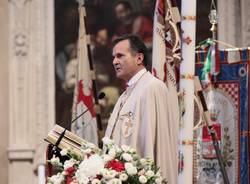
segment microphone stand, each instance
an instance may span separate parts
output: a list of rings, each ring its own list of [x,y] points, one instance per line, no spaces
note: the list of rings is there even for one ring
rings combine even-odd
[[[52,149],[52,154],[57,155],[58,153],[58,147],[61,141],[65,134],[67,129],[65,127],[64,130],[60,135],[59,137]],[[76,121],[76,120],[82,116],[96,105],[97,104],[93,104],[90,108],[88,108],[79,115],[74,119],[70,122],[66,124],[70,124],[70,125]],[[105,97],[105,93],[103,92],[101,92],[98,96],[97,100],[98,99],[103,99]]]
[[[58,147],[61,141],[65,134],[67,129],[65,127],[64,130],[60,135],[58,139],[55,144],[54,146],[53,144],[52,153],[55,155],[59,154],[58,153]],[[88,111],[90,110],[88,109],[87,109],[83,112],[70,122],[67,124],[71,124],[70,125],[76,121],[77,119],[83,115]],[[94,106],[93,104],[91,108],[95,107]]]
[[[52,153],[53,155],[57,155],[58,153],[58,147],[61,141],[65,134],[67,129],[65,127],[64,130],[60,135],[55,144],[56,145],[53,145],[52,149]],[[87,109],[83,112],[70,122],[66,124],[70,124],[71,125],[73,123],[79,118],[83,115],[88,111],[90,110],[88,109]],[[95,104],[93,104],[90,109],[91,109],[93,108]]]
[[[195,80],[195,86],[197,93],[197,95],[200,100],[202,106],[205,119],[205,123],[208,129],[208,131],[210,135],[212,138],[213,145],[215,150],[216,154],[219,164],[223,179],[225,184],[230,184],[227,172],[225,168],[225,166],[223,162],[222,155],[219,146],[219,144],[216,138],[216,133],[213,127],[214,126],[209,125],[210,117],[210,115],[207,106],[204,96],[202,92],[202,88],[198,77],[196,75]]]

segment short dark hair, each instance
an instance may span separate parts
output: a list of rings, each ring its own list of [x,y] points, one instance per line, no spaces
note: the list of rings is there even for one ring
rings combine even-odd
[[[132,7],[129,1],[123,0],[119,0],[121,1],[117,1],[115,4],[115,8],[116,7],[121,4],[127,9],[133,10],[132,9]]]
[[[115,39],[112,43],[112,50],[114,46],[118,43],[124,40],[128,40],[130,45],[131,52],[136,53],[142,53],[144,56],[143,62],[144,66],[147,66],[147,48],[146,46],[140,37],[136,35],[130,34],[127,34],[123,35]]]

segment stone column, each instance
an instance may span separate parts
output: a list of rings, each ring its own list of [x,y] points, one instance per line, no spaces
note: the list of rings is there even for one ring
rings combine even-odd
[[[241,28],[242,32],[241,36],[242,40],[241,46],[244,47],[250,47],[250,20],[249,22],[250,14],[250,1],[248,0],[241,0],[240,9],[241,7]]]
[[[9,3],[9,52],[9,128],[9,146],[8,150],[9,164],[9,184],[31,184],[38,183],[35,172],[39,164],[45,163],[45,150],[46,144],[43,140],[55,121],[54,114],[55,114],[54,107],[55,102],[54,93],[55,90],[54,77],[54,12],[53,1],[49,0],[10,0]]]
[[[217,1],[218,3],[219,22],[218,25],[218,39],[225,42],[235,46],[238,47],[249,47],[250,45],[250,24],[249,20],[250,14],[249,8],[250,10],[250,1],[248,0],[234,1],[236,0],[225,0],[221,1]],[[221,48],[226,48],[222,46],[221,46]]]
[[[0,46],[0,84],[1,88],[0,93],[0,118],[1,116],[0,125],[1,129],[0,138],[0,171],[0,183],[7,184],[8,182],[8,159],[7,155],[8,139],[8,91],[9,93],[8,86],[8,34],[9,36],[8,29],[8,17],[9,19],[8,12],[8,1],[2,0],[0,0],[0,23],[1,27],[0,32],[0,41],[1,39]]]
[[[241,35],[240,37],[241,32],[239,33],[241,25],[240,16],[240,3],[239,1],[231,0],[224,0],[222,1],[217,1],[219,17],[218,28],[218,38],[219,40],[230,44],[236,46],[240,46],[241,40]],[[224,46],[220,45],[221,47],[219,48],[225,48]]]

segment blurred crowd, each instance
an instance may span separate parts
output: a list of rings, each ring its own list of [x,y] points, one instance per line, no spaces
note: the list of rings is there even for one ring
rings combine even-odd
[[[103,102],[102,113],[102,117],[104,124],[108,118],[118,97],[125,87],[125,83],[116,78],[112,63],[111,43],[113,39],[124,34],[129,34],[131,33],[139,35],[143,40],[148,48],[149,52],[149,58],[151,57],[153,29],[153,17],[155,0],[137,0],[132,1],[124,0],[115,1],[109,0],[85,0],[86,14],[86,32],[91,35],[91,52],[93,63],[97,78],[97,91],[102,91],[106,93],[105,101]],[[65,0],[65,5],[62,0],[56,0],[56,8],[55,13],[56,21],[56,56],[55,60],[56,80],[56,119],[57,123],[65,127],[67,127],[64,123],[69,122],[71,118],[71,112],[73,100],[74,80],[77,63],[76,59],[77,55],[77,35],[79,26],[78,7],[77,2],[69,4],[69,1]],[[150,61],[147,67],[150,71],[151,66],[151,62]]]

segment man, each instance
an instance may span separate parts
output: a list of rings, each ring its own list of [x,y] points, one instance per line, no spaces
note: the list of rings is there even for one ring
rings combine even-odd
[[[137,35],[141,37],[144,42],[145,43],[146,43],[148,47],[151,47],[152,39],[153,22],[152,21],[149,17],[145,16],[143,12],[139,13],[140,12],[135,13],[134,14],[133,9],[129,1],[121,0],[115,4],[115,13],[116,17],[119,22],[114,34],[113,39],[124,34],[128,34],[132,33]]]
[[[112,54],[114,58],[113,63],[117,77],[126,81],[128,86],[125,92],[121,95],[116,104],[109,120],[106,132],[106,136],[114,139],[115,143],[119,145],[128,145],[134,147],[140,155],[139,156],[152,158],[161,169],[163,177],[167,178],[169,184],[177,184],[177,161],[178,153],[177,149],[178,142],[177,138],[178,132],[175,127],[174,123],[178,123],[178,120],[174,120],[172,117],[172,112],[177,112],[171,108],[171,104],[167,103],[170,98],[167,87],[163,82],[156,78],[146,71],[145,66],[147,62],[146,55],[146,47],[139,37],[132,35],[125,35],[118,38],[114,41]]]
[[[123,35],[124,34],[131,33],[133,28],[134,17],[132,8],[131,4],[127,1],[123,0],[121,0],[117,2],[114,7],[115,15],[118,21],[118,24],[115,30],[115,32],[113,38],[114,39],[119,36]]]

